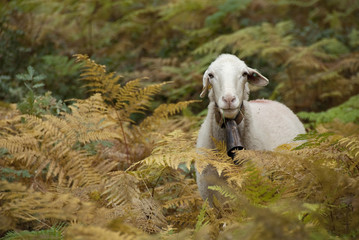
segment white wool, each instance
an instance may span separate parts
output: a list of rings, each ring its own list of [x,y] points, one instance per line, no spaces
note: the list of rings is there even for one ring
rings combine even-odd
[[[280,145],[291,142],[299,134],[305,133],[304,127],[296,115],[287,107],[279,102],[267,100],[262,100],[248,101],[249,91],[247,82],[264,87],[269,81],[257,71],[246,66],[246,64],[235,56],[228,54],[221,54],[209,67],[203,77],[203,90],[200,96],[204,96],[210,85],[213,85],[209,92],[209,97],[210,101],[206,118],[200,129],[197,141],[197,148],[206,148],[213,149],[215,148],[212,137],[220,141],[226,141],[225,130],[220,127],[215,119],[216,104],[220,109],[221,113],[228,118],[235,116],[239,112],[239,107],[243,102],[244,114],[244,119],[239,125],[240,137],[245,148],[249,150],[272,150]],[[214,193],[218,199],[222,197],[212,190],[208,190],[208,186],[225,184],[225,180],[219,176],[216,170],[213,166],[209,165],[201,173],[197,172],[197,182],[200,194],[203,199],[207,198],[212,206],[212,196]],[[246,77],[248,72],[251,77]]]

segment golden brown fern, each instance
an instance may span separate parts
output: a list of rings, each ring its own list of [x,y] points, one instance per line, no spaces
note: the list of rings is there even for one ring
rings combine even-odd
[[[169,104],[160,106],[155,111],[153,115],[144,119],[140,125],[130,125],[134,123],[130,116],[135,113],[142,113],[149,108],[151,99],[154,94],[158,93],[165,83],[154,84],[143,87],[140,79],[132,80],[121,86],[118,78],[112,73],[107,73],[105,67],[98,64],[91,60],[85,55],[76,55],[77,61],[83,62],[85,66],[82,75],[82,79],[95,85],[88,86],[94,91],[101,93],[104,99],[104,103],[107,107],[108,114],[117,124],[119,128],[115,130],[118,134],[119,147],[118,152],[121,152],[124,156],[122,169],[127,168],[131,163],[139,160],[149,155],[155,142],[159,135],[157,129],[169,115],[173,115],[188,106],[193,101],[182,102],[175,104]]]
[[[106,196],[106,199],[109,205],[113,206],[130,204],[134,202],[136,199],[140,198],[140,191],[138,187],[138,179],[131,175],[125,172],[121,171],[116,171],[118,172],[113,172],[109,173],[109,177],[105,185],[105,190],[102,194]]]
[[[111,101],[116,98],[119,88],[118,82],[121,76],[116,76],[115,73],[109,73],[111,74],[106,73],[106,66],[97,64],[86,55],[77,54],[73,56],[75,56],[77,62],[81,62],[83,65],[83,71],[81,74],[81,79],[88,82],[85,86],[88,86],[92,92],[98,92],[103,95],[105,100]]]
[[[108,101],[112,107],[119,111],[119,121],[131,121],[130,116],[132,114],[141,112],[149,107],[151,97],[159,92],[165,83],[155,84],[146,87],[142,87],[140,83],[141,79],[137,79],[130,81],[123,86],[122,87],[119,81],[121,76],[116,76],[115,73],[107,73],[105,66],[97,64],[86,55],[77,54],[75,56],[78,62],[80,62],[84,64],[82,75],[82,80],[90,82],[86,86],[90,87],[91,91],[101,93],[105,101]]]
[[[197,101],[191,100],[193,101],[186,101],[180,102],[173,104],[162,104],[155,109],[152,115],[145,118],[141,123],[139,127],[143,129],[149,129],[160,126],[159,125],[161,120],[167,120],[169,116],[173,115],[179,112],[188,107],[188,105],[199,101]]]
[[[15,120],[17,129],[22,132],[22,137],[10,135],[6,136],[0,143],[0,147],[5,148],[13,157],[8,159],[9,165],[17,165],[22,164],[33,173],[37,177],[43,178],[47,181],[55,181],[59,184],[67,184],[73,186],[100,183],[103,175],[114,167],[113,162],[98,162],[96,156],[90,156],[82,147],[91,142],[95,142],[107,139],[114,139],[119,136],[109,128],[113,126],[113,122],[106,120],[106,112],[102,112],[95,95],[94,97],[76,104],[72,108],[73,114],[64,113],[62,118],[57,117],[50,115],[45,115],[41,118],[29,115],[20,116]],[[26,122],[23,124],[21,119]],[[42,173],[45,169],[46,174]]]
[[[46,226],[50,219],[60,221],[77,221],[86,224],[93,222],[95,217],[99,217],[95,204],[89,202],[85,202],[69,194],[49,193],[51,192],[42,193],[28,188],[19,183],[10,183],[6,181],[0,181],[0,196],[1,200],[0,209],[3,217],[6,217],[9,222],[8,226],[4,225],[5,229],[0,227],[1,230],[8,230],[5,228],[14,224],[34,221],[42,224],[42,227]]]
[[[102,227],[96,226],[87,226],[78,224],[74,224],[66,229],[64,236],[64,239],[69,239],[67,240],[73,239],[74,235],[78,239],[84,239],[95,240],[99,239],[108,240],[133,240],[141,238],[142,239],[147,239],[145,234],[142,232],[138,230],[135,232],[131,232],[131,234],[130,234],[122,230],[127,230],[128,228],[125,224],[121,224],[122,228],[120,229],[123,231],[112,231],[108,229]]]

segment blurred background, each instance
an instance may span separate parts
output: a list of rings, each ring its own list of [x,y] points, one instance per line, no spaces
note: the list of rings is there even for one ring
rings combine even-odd
[[[296,112],[303,111],[323,111],[343,103],[359,92],[359,0],[169,0],[86,0],[82,1],[66,0],[0,0],[0,101],[14,103],[20,101],[25,95],[26,87],[17,76],[31,66],[44,78],[45,88],[57,99],[86,98],[88,94],[79,79],[79,65],[74,62],[73,53],[87,54],[98,63],[106,65],[109,71],[114,71],[121,75],[123,83],[136,78],[148,77],[147,84],[172,81],[153,104],[167,103],[199,98],[204,70],[220,53],[229,53],[236,54],[250,66],[257,69],[270,80],[270,85],[260,89],[252,88],[252,98],[268,98],[283,102]],[[196,114],[203,110],[208,103],[206,99],[200,104],[193,105],[189,110]]]

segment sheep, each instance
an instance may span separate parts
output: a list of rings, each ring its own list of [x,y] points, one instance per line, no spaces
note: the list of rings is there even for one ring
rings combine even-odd
[[[226,137],[222,119],[235,119],[238,125],[240,139],[243,144],[245,149],[252,150],[273,150],[278,146],[290,142],[299,134],[305,133],[305,128],[296,115],[287,107],[279,102],[268,100],[260,100],[248,101],[249,97],[249,90],[248,83],[258,86],[266,86],[270,81],[256,70],[249,67],[241,60],[235,56],[230,54],[222,54],[214,61],[213,61],[203,75],[203,87],[200,97],[203,98],[208,91],[209,102],[207,115],[198,133],[197,146],[198,149],[202,148],[215,149],[213,138],[219,141],[225,141]],[[214,194],[218,200],[222,198],[217,192],[208,189],[208,186],[217,185],[225,185],[225,178],[219,175],[213,166],[209,165],[200,173],[196,170],[197,183],[200,194],[203,199],[207,199],[212,207]]]

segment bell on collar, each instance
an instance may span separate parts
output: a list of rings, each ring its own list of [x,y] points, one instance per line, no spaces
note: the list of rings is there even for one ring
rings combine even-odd
[[[234,151],[237,150],[243,150],[244,148],[240,138],[238,126],[235,120],[231,120],[227,119],[225,121],[225,127],[227,147],[227,155],[233,159],[235,155]]]

